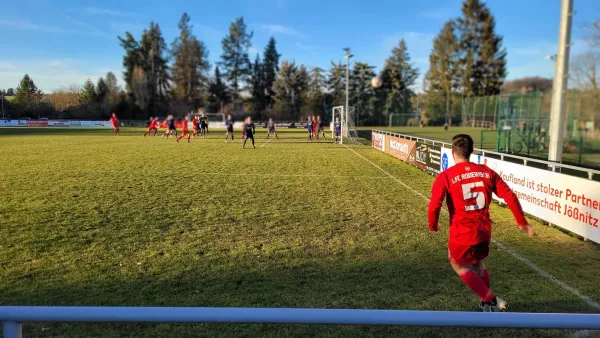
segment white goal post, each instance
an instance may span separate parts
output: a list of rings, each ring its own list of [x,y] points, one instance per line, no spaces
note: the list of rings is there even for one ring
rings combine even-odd
[[[338,106],[332,108],[332,120],[330,123],[330,128],[332,132],[332,138],[335,138],[335,132],[334,123],[336,118],[339,118],[341,124],[341,128],[340,143],[343,144],[344,140],[354,142],[358,136],[357,134],[354,121],[355,109],[353,106],[349,106],[348,109],[344,109],[346,106]]]

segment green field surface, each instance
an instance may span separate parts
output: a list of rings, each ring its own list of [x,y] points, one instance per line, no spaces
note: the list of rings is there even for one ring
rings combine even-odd
[[[142,137],[143,129],[123,128],[121,137],[113,136],[111,130],[42,128],[0,129],[0,305],[246,307],[339,308],[477,311],[478,300],[453,272],[447,261],[447,214],[442,214],[441,233],[428,233],[426,200],[434,177],[364,145],[334,145],[329,139],[308,143],[302,131],[282,131],[277,139],[266,142],[264,128],[257,131],[257,149],[243,149],[239,140],[225,145],[223,132],[214,130],[206,139],[193,138],[190,144],[157,137]],[[537,234],[531,239],[519,232],[509,209],[493,205],[494,238],[511,251],[494,245],[487,263],[494,292],[508,301],[513,312],[549,312],[596,313],[600,310],[519,260],[523,258],[593,301],[600,302],[600,248],[531,219]],[[25,337],[479,337],[567,337],[576,331],[414,327],[239,324],[203,324],[25,323]]]
[[[430,139],[442,141],[450,143],[453,136],[462,133],[471,135],[474,141],[475,147],[490,150],[495,150],[497,141],[497,131],[488,129],[464,127],[453,127],[446,131],[441,127],[426,127],[422,128],[418,127],[364,127],[363,130],[378,129],[403,134]],[[600,169],[600,153],[588,153],[584,152],[581,156],[581,165],[592,168]],[[579,165],[580,158],[578,153],[565,153],[563,155],[563,163],[574,165]],[[548,156],[547,151],[543,152],[531,152],[529,155],[525,149],[515,155],[529,157],[546,160]],[[600,144],[596,141],[586,141],[587,148],[600,149]],[[519,136],[515,134],[516,139],[514,141],[520,140]]]

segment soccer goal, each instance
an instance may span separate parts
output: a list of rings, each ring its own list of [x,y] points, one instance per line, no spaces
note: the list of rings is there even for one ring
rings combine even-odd
[[[204,114],[204,116],[208,118],[210,128],[216,129],[220,129],[225,128],[226,115],[223,113],[206,113],[201,109],[196,110],[198,111],[192,111],[188,116],[190,122],[193,118],[197,116],[202,116],[200,115]]]
[[[341,124],[341,131],[340,142],[343,143],[344,141],[349,142],[357,142],[358,135],[357,133],[354,118],[355,120],[355,108],[351,106],[346,111],[345,106],[336,106],[338,107],[333,107],[332,120],[330,124],[330,128],[332,132],[332,138],[335,138],[335,133],[334,122],[338,117]]]

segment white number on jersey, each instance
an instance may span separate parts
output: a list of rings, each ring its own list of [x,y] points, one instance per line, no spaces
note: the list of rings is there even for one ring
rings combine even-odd
[[[477,182],[462,184],[463,198],[466,201],[472,199],[476,199],[476,204],[472,205],[466,205],[465,208],[466,211],[480,210],[485,208],[486,202],[485,196],[483,192],[473,192],[472,188],[473,189],[479,187],[483,187],[484,185],[482,181]]]

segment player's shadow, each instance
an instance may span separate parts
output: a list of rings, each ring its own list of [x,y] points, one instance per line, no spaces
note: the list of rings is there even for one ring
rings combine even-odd
[[[280,307],[303,308],[341,308],[472,311],[477,309],[476,299],[461,283],[446,264],[440,264],[440,259],[428,257],[417,260],[400,256],[393,260],[373,261],[354,256],[334,255],[329,260],[317,257],[309,262],[295,263],[293,259],[285,262],[268,256],[263,257],[230,258],[229,269],[215,269],[206,253],[195,252],[183,266],[181,261],[147,266],[143,264],[107,269],[106,274],[90,275],[77,280],[60,283],[48,283],[43,273],[32,273],[19,277],[14,288],[1,290],[1,305],[171,306],[186,307]],[[33,323],[25,326],[27,336],[91,336],[102,337],[133,336],[137,337],[164,336],[174,337],[287,336],[303,337],[310,336],[354,337],[363,336],[394,337],[468,337],[483,336],[542,337],[552,332],[541,330],[501,330],[453,328],[363,326],[268,325],[230,324],[79,324]],[[533,295],[534,301],[523,298],[512,299],[511,306],[514,311],[531,312],[590,312],[584,304],[560,292]]]

